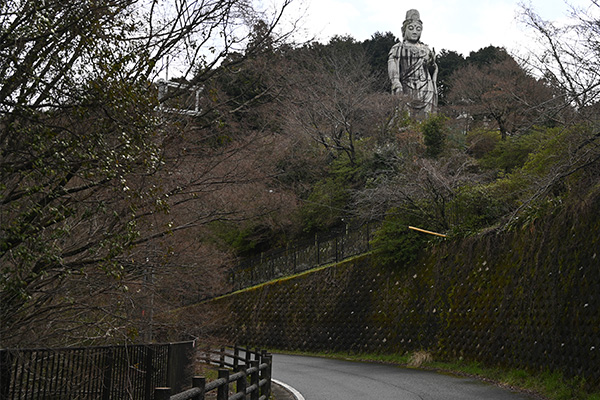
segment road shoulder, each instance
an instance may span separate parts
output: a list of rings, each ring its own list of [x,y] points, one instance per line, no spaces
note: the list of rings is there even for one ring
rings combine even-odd
[[[284,383],[274,380],[272,380],[271,390],[272,396],[275,400],[304,400],[303,396],[299,398],[299,397],[290,390]]]

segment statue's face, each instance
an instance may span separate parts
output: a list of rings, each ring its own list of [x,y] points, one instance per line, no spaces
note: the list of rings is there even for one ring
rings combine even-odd
[[[406,26],[404,34],[404,39],[412,42],[416,42],[420,39],[422,30],[422,26],[420,23],[416,22],[411,22],[406,25]]]

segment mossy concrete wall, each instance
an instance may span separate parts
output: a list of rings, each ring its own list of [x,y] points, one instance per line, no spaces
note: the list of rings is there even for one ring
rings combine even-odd
[[[424,348],[444,358],[464,358],[494,365],[564,372],[565,376],[582,376],[593,386],[600,385],[600,202],[596,201],[580,209],[565,209],[538,220],[533,219],[509,232],[487,234],[476,238],[442,242],[430,249],[418,263],[385,268],[377,265],[374,257],[364,256],[310,273],[264,285],[215,300],[213,304],[228,308],[233,318],[223,333],[238,343],[278,349],[324,351],[399,353]]]

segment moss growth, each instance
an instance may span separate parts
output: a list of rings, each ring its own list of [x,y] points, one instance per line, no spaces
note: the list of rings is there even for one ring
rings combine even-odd
[[[427,349],[438,359],[461,360],[470,367],[505,366],[510,373],[504,378],[509,383],[527,380],[524,371],[536,376],[547,372],[548,391],[573,394],[600,387],[599,358],[596,340],[600,332],[600,300],[597,295],[600,285],[598,238],[600,234],[600,196],[588,199],[587,205],[576,212],[569,206],[542,213],[500,234],[492,232],[479,236],[441,242],[412,263],[383,267],[371,256],[364,256],[243,291],[214,301],[235,311],[235,317],[229,330],[232,339],[241,343],[288,350],[363,353],[404,356],[408,352]],[[570,382],[577,387],[566,393],[559,388],[552,389],[552,379]],[[556,378],[557,371],[566,378]]]

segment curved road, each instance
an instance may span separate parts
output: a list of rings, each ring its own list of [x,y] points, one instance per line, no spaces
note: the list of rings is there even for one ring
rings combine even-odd
[[[515,393],[471,378],[458,377],[432,372],[381,364],[336,360],[326,358],[273,354],[273,378],[296,389],[307,400],[418,400],[522,400],[534,398],[519,393]]]

